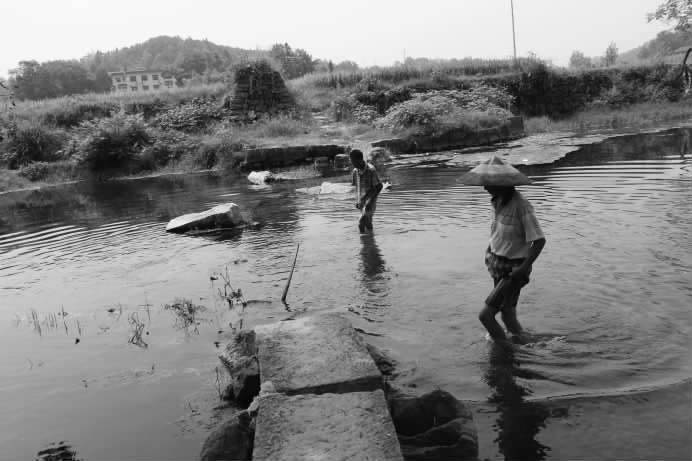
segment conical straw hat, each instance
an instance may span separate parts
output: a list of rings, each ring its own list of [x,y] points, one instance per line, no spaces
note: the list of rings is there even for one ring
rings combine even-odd
[[[470,171],[462,178],[462,182],[467,185],[492,186],[516,186],[530,184],[531,180],[525,175],[511,165],[505,162],[497,156],[493,156],[488,160],[481,163]]]

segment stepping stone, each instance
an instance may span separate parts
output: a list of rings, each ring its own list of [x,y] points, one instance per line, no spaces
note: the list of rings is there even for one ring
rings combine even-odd
[[[241,225],[243,221],[239,206],[233,203],[228,203],[216,206],[208,210],[202,212],[183,215],[171,220],[166,227],[166,231],[180,233],[192,230],[199,230],[231,227]]]
[[[382,388],[382,377],[359,334],[355,330],[347,319],[337,314],[324,314],[255,327],[261,384],[270,382],[276,392],[289,394],[320,393],[334,393],[372,391]]]
[[[373,461],[403,461],[396,432],[389,414],[383,391],[378,390],[373,392],[357,392],[345,394],[297,395],[270,394],[260,398],[256,424],[255,442],[252,457],[253,461],[295,461],[316,460],[343,461],[350,460]]]

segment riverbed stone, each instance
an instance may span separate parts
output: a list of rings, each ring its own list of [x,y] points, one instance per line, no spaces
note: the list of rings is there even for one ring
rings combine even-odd
[[[279,394],[273,394],[260,398],[256,423],[255,443],[252,457],[253,461],[355,460],[372,461],[403,461],[394,426],[388,412],[383,390],[371,392],[356,392],[344,394],[313,394],[290,396]]]
[[[200,455],[200,461],[225,461],[229,460],[238,461],[248,461],[252,460],[254,433],[252,429],[250,417],[247,412],[243,411],[238,413],[226,421],[210,434],[204,442]]]
[[[388,395],[389,410],[398,434],[403,456],[408,461],[442,460],[451,459],[462,461],[475,461],[478,457],[478,442],[476,429],[471,411],[460,401],[448,392],[441,390],[436,390],[420,396],[407,396],[396,393]]]
[[[259,368],[254,331],[241,331],[236,334],[219,355],[220,360],[230,375],[230,383],[223,393],[224,399],[233,400],[244,407],[250,404],[251,400],[260,392]]]
[[[239,206],[234,203],[226,203],[214,207],[205,211],[197,213],[192,213],[180,216],[170,221],[166,227],[166,231],[171,232],[186,232],[192,230],[200,230],[218,228],[225,228],[237,226],[243,223],[243,218],[241,214]]]
[[[382,376],[369,353],[364,342],[347,319],[337,314],[324,314],[255,327],[261,382],[271,381],[277,392],[289,394],[310,393],[372,391],[382,387]]]

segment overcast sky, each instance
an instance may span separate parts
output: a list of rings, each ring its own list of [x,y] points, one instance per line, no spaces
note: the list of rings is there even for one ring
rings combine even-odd
[[[246,48],[268,48],[275,42],[288,42],[293,48],[303,48],[315,58],[356,61],[360,65],[390,65],[406,56],[440,58],[464,57],[495,58],[512,56],[512,38],[510,0],[242,0],[115,0],[5,0],[0,7],[3,19],[0,28],[0,72],[3,76],[21,60],[77,59],[96,50],[106,51],[133,45],[158,35],[178,35],[184,38],[207,39],[218,44]],[[661,23],[647,23],[646,15],[664,0],[514,0],[517,46],[519,56],[532,52],[559,65],[566,65],[572,51],[577,49],[589,56],[601,56],[610,42],[615,42],[621,52],[638,46],[671,26]]]

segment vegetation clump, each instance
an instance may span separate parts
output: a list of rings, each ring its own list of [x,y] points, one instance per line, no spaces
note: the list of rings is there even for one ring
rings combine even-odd
[[[139,154],[145,146],[151,142],[151,137],[143,118],[141,115],[129,115],[121,112],[110,117],[84,122],[77,127],[74,134],[75,144],[75,150],[74,157],[79,165],[84,166],[89,170],[95,172],[106,170],[121,169],[131,165],[137,159]]]
[[[176,299],[173,303],[164,305],[164,310],[173,312],[176,317],[175,326],[189,333],[191,327],[198,334],[198,327],[200,323],[197,315],[207,309],[204,306],[195,304],[191,301],[186,299]]]
[[[174,107],[158,115],[155,120],[155,124],[165,130],[177,130],[187,132],[193,132],[201,129],[216,121],[221,121],[225,114],[223,107],[212,97],[207,98],[201,97],[196,97],[189,101]]]
[[[449,129],[464,129],[473,130],[492,127],[500,124],[512,115],[509,110],[500,106],[510,107],[513,97],[499,89],[482,86],[471,90],[453,91],[455,90],[429,92],[417,95],[409,100],[393,106],[382,119],[378,120],[377,125],[381,128],[399,132],[409,130],[416,134],[428,135],[433,134],[440,134]]]

